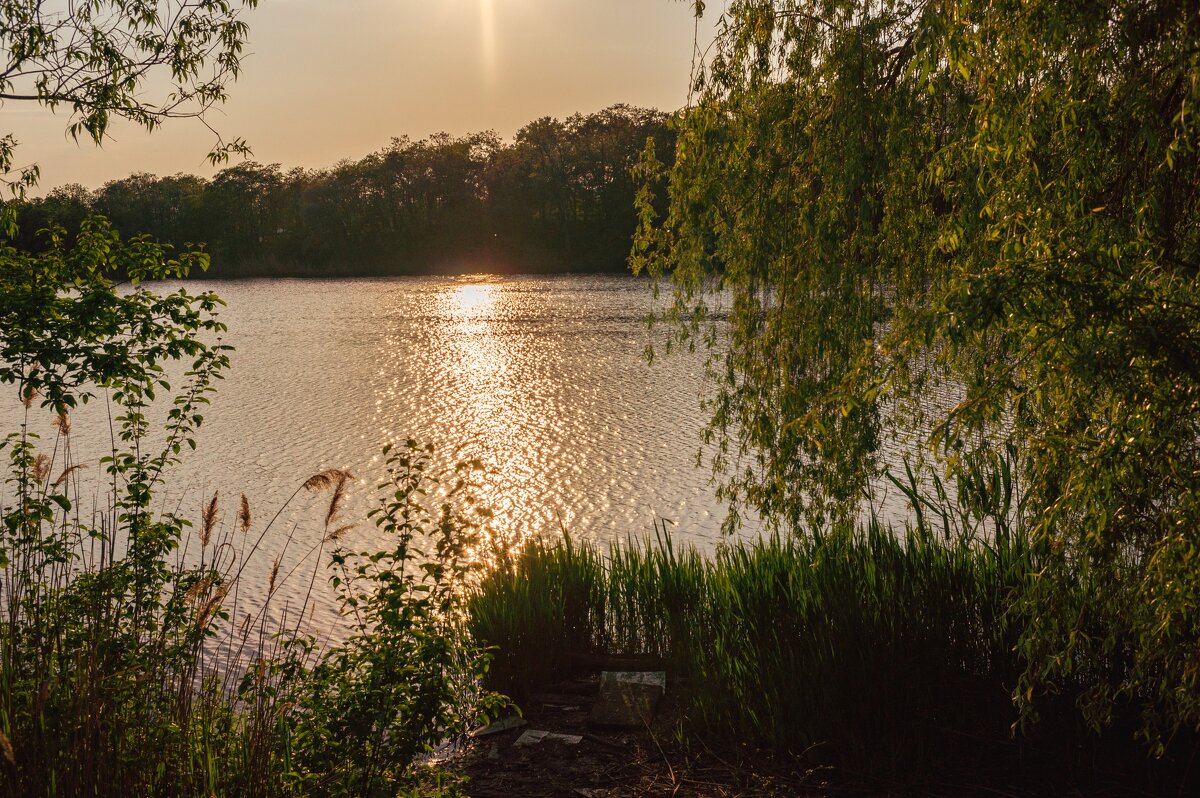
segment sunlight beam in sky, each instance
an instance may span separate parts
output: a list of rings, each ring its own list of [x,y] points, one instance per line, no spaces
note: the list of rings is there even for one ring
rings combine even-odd
[[[480,0],[481,48],[481,57],[485,80],[489,86],[495,83],[498,69],[497,58],[497,33],[495,13],[495,0]]]

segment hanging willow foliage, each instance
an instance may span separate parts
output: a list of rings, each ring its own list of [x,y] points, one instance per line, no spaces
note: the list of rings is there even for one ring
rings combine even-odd
[[[1030,577],[1031,623],[1020,644],[1029,666],[1015,696],[1031,718],[1037,696],[1069,681],[1085,687],[1087,718],[1100,727],[1129,702],[1143,710],[1143,731],[1156,743],[1180,727],[1200,728],[1200,340],[1200,3],[1159,1],[966,0],[962,2],[731,0],[720,19],[717,39],[694,77],[695,99],[681,116],[676,162],[667,174],[649,150],[640,168],[647,185],[633,268],[671,278],[672,296],[663,314],[673,344],[708,345],[715,386],[709,401],[716,470],[735,514],[748,507],[789,528],[853,515],[881,465],[880,446],[892,434],[920,433],[934,466],[953,479],[1007,451],[1018,452],[1022,526],[1056,553],[1046,570]],[[668,178],[671,204],[663,217],[650,204],[649,185]]]

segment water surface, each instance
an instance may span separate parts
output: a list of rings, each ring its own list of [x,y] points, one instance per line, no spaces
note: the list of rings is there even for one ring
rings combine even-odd
[[[653,337],[643,324],[654,303],[647,281],[612,276],[502,277],[477,275],[369,280],[268,280],[189,283],[189,290],[214,289],[228,304],[221,314],[236,352],[198,437],[198,446],[169,478],[160,500],[195,517],[214,491],[220,491],[222,516],[231,523],[239,494],[248,496],[259,528],[308,476],[327,467],[349,468],[357,477],[343,519],[362,522],[383,471],[381,447],[410,437],[437,445],[441,461],[478,458],[489,468],[478,493],[495,514],[495,528],[514,537],[562,532],[603,542],[650,535],[656,519],[668,519],[676,537],[709,550],[718,541],[725,508],[715,497],[707,467],[697,467],[701,428],[702,359],[699,355],[675,354],[648,364],[642,355]],[[267,576],[275,556],[296,557],[319,543],[328,494],[302,494],[277,523],[246,572],[250,597],[265,595]],[[101,400],[75,413],[72,444],[76,461],[90,462],[93,487],[99,458],[110,448],[107,410]],[[343,542],[352,547],[371,546],[378,536],[363,522]],[[296,602],[306,595],[309,581],[301,568],[282,594]],[[19,423],[20,407],[13,399],[0,411],[6,430]],[[333,606],[329,592],[316,589],[318,604],[327,611]],[[32,421],[49,438],[48,418],[43,414]]]

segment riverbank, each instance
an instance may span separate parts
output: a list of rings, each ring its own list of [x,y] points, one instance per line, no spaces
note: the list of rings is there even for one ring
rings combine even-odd
[[[683,758],[720,750],[730,772],[717,795],[817,794],[851,788],[868,793],[937,793],[936,784],[953,786],[940,794],[1031,794],[1088,794],[1118,788],[1125,794],[1181,794],[1196,740],[1177,737],[1162,759],[1152,759],[1132,735],[1137,708],[1131,701],[1101,735],[1090,730],[1075,707],[1098,663],[1079,663],[1077,679],[1054,696],[1036,696],[1024,724],[1012,697],[1025,667],[1017,643],[1028,606],[1023,599],[1046,553],[1020,536],[983,543],[937,540],[916,531],[898,537],[875,525],[867,530],[729,546],[709,559],[666,538],[603,552],[587,543],[530,541],[487,577],[468,607],[477,639],[497,648],[490,679],[526,709],[530,724],[569,725],[570,715],[545,714],[540,698],[547,686],[580,678],[579,663],[618,653],[660,658],[669,686],[662,716],[626,745],[634,763],[645,749],[675,772],[665,741]],[[797,774],[822,774],[807,786],[755,792],[745,776],[795,779]],[[508,757],[503,746],[474,750],[486,759],[466,768],[490,784],[488,760],[503,774]],[[638,780],[627,780],[595,795],[673,793],[635,790]],[[517,769],[544,776],[536,762]]]

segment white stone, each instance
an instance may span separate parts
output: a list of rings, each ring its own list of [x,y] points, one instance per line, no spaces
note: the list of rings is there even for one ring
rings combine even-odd
[[[526,731],[515,741],[514,746],[526,746],[535,745],[545,741],[556,741],[568,745],[578,745],[582,740],[582,735],[572,735],[555,733],[543,730],[531,730]]]
[[[623,684],[640,684],[661,688],[665,693],[666,683],[666,673],[662,671],[634,671],[628,672],[614,671],[610,672],[606,671],[601,674],[601,683],[612,682]]]

